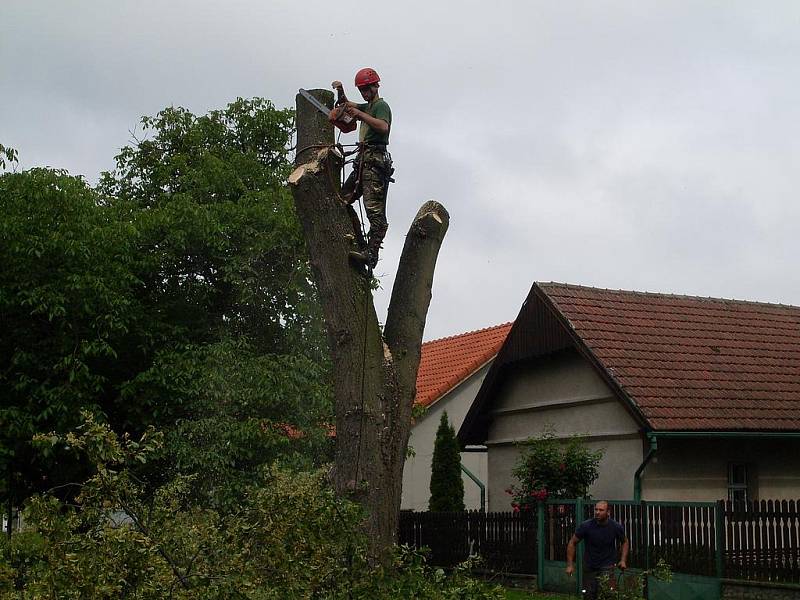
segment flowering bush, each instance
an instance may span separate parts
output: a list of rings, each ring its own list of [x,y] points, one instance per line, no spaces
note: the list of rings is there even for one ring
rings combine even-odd
[[[512,498],[511,506],[515,512],[533,508],[538,501],[543,501],[550,497],[555,498],[568,498],[585,497],[589,487],[599,476],[599,463],[603,455],[603,450],[593,451],[587,448],[584,440],[576,436],[558,440],[552,427],[547,427],[539,438],[531,438],[522,444],[523,449],[512,472],[517,482],[505,490]]]

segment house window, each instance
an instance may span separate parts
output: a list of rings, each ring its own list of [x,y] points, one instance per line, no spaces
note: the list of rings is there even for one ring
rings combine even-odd
[[[731,501],[747,501],[751,499],[751,495],[748,488],[748,466],[743,463],[730,463],[728,470],[728,499]]]

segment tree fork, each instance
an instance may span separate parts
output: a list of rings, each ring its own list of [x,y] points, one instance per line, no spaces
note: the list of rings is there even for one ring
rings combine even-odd
[[[337,493],[360,502],[369,511],[364,527],[369,539],[373,559],[385,558],[387,549],[395,542],[400,507],[403,466],[408,443],[420,350],[438,252],[449,224],[449,215],[443,206],[433,201],[426,202],[415,217],[405,241],[388,311],[385,332],[381,333],[368,281],[349,261],[348,252],[353,249],[353,226],[346,204],[340,196],[339,174],[342,159],[333,151],[334,133],[326,118],[299,94],[296,99],[298,136],[295,169],[289,179],[299,219],[303,228],[313,272],[320,296],[333,363],[336,422],[336,448],[333,481]],[[332,107],[334,94],[326,90],[311,90],[312,94],[327,106]]]

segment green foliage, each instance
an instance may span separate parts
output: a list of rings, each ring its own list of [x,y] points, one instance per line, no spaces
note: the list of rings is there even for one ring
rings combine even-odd
[[[0,502],[18,505],[31,493],[57,487],[65,500],[72,490],[59,485],[85,477],[90,466],[58,445],[36,454],[29,443],[34,432],[52,430],[62,434],[77,423],[81,408],[102,413],[116,431],[139,435],[154,423],[167,434],[161,456],[138,471],[155,485],[177,474],[192,475],[190,489],[208,506],[223,507],[236,497],[261,466],[280,458],[285,464],[315,466],[330,456],[331,448],[323,424],[332,422],[329,364],[320,311],[311,279],[304,243],[284,179],[291,168],[288,151],[293,113],[276,109],[267,100],[239,100],[199,118],[182,108],[170,108],[142,120],[145,139],[120,151],[114,172],[103,174],[97,190],[60,170],[40,169],[0,175],[0,261],[0,308],[7,328],[0,342],[0,394]],[[0,146],[0,160],[15,161],[16,151]]]
[[[176,598],[226,598],[239,596],[265,598],[310,597],[319,589],[336,589],[351,558],[363,545],[346,546],[340,541],[354,538],[353,528],[362,515],[357,507],[338,500],[319,474],[290,474],[271,469],[262,472],[258,487],[249,490],[236,513],[226,515],[191,504],[190,479],[180,476],[150,493],[129,468],[158,454],[161,438],[150,430],[137,441],[114,435],[109,428],[85,414],[87,421],[77,432],[62,437],[52,434],[36,438],[40,444],[64,444],[92,461],[96,474],[85,482],[71,505],[47,496],[33,498],[25,510],[26,531],[13,536],[3,552],[4,592],[19,591],[21,597],[109,597],[164,598],[174,592]]]
[[[666,582],[670,581],[672,577],[670,566],[664,560],[659,560],[652,569],[634,574],[627,572],[623,576],[619,577],[615,589],[612,589],[611,582],[609,575],[604,575],[600,577],[598,591],[598,600],[645,600],[644,585],[647,576]]]
[[[68,598],[205,599],[359,598],[500,599],[503,591],[467,577],[468,564],[449,574],[427,566],[420,554],[401,548],[390,567],[372,567],[366,560],[366,544],[357,527],[364,515],[357,505],[337,498],[321,473],[292,474],[273,468],[262,470],[258,483],[241,498],[240,510],[227,514],[194,505],[188,489],[190,480],[181,476],[148,493],[129,467],[158,455],[161,437],[151,430],[137,440],[114,435],[108,427],[85,413],[86,422],[76,432],[63,436],[51,434],[36,437],[39,446],[68,445],[71,451],[82,453],[94,466],[96,474],[81,485],[73,503],[67,504],[49,495],[32,498],[25,511],[26,530],[0,540],[0,594],[4,598]]]
[[[426,415],[428,411],[428,407],[421,404],[415,403],[412,407],[412,420],[417,421],[421,419]]]
[[[581,437],[571,437],[565,441],[556,439],[554,430],[547,427],[539,438],[530,438],[525,444],[512,472],[518,483],[505,490],[513,497],[512,506],[515,511],[532,508],[536,502],[549,498],[569,498],[586,497],[589,487],[599,476],[599,464],[603,454],[602,450],[592,451],[587,448]]]
[[[99,191],[128,215],[137,231],[137,275],[143,283],[143,298],[150,311],[150,331],[163,339],[150,360],[121,390],[124,411],[110,416],[116,422],[136,424],[155,422],[166,431],[168,468],[194,477],[192,487],[200,501],[220,509],[232,505],[259,467],[278,459],[314,465],[329,458],[332,450],[323,424],[332,422],[329,364],[320,311],[311,279],[302,233],[284,180],[292,168],[287,153],[292,130],[292,111],[275,109],[266,99],[237,100],[226,107],[198,117],[181,108],[169,108],[142,120],[147,139],[120,151],[115,172],[102,175]],[[287,425],[298,435],[290,439],[280,427]]]
[[[222,331],[229,335],[246,335],[258,350],[285,353],[301,348],[317,360],[326,358],[317,305],[302,234],[285,181],[292,167],[287,153],[292,130],[292,111],[275,109],[267,100],[237,100],[226,107],[198,117],[181,108],[167,108],[155,116],[141,119],[147,139],[123,149],[117,157],[115,170],[102,176],[98,191],[128,212],[136,226],[140,251],[139,264],[145,292],[158,309],[164,329],[180,331],[180,336],[196,344],[219,337]]]
[[[506,600],[565,600],[566,595],[558,594],[554,594],[538,592],[516,589],[506,588]]]
[[[223,343],[185,351],[191,357],[177,363],[200,367],[194,375],[186,379],[193,382],[192,404],[197,416],[181,420],[167,430],[168,469],[175,474],[193,474],[191,488],[197,501],[220,510],[235,509],[244,490],[251,486],[262,466],[278,461],[292,469],[316,469],[332,458],[333,442],[325,423],[330,422],[329,389],[325,384],[327,373],[323,367],[303,356],[258,355],[248,344],[240,341]]]
[[[15,165],[18,161],[18,157],[17,152],[14,148],[7,147],[0,143],[0,169],[6,169],[6,160],[7,161]]]
[[[464,489],[460,466],[461,464],[460,450],[453,426],[448,421],[447,413],[443,412],[437,432],[434,447],[431,470],[429,511],[461,511],[465,510],[464,501]]]
[[[131,225],[115,221],[112,210],[98,203],[96,195],[81,179],[56,170],[35,169],[0,176],[0,263],[0,308],[4,323],[4,334],[0,340],[0,390],[4,398],[0,410],[0,474],[0,495],[16,503],[32,491],[64,482],[75,470],[72,462],[55,455],[33,455],[29,441],[35,432],[52,428],[64,431],[78,422],[79,408],[102,405],[112,393],[116,364],[129,332],[140,315],[134,292],[138,282],[131,269]]]
[[[245,338],[254,354],[302,355],[322,365],[328,361],[320,311],[312,282],[302,234],[285,181],[291,167],[287,149],[292,130],[292,111],[275,109],[266,99],[237,100],[226,107],[198,117],[181,108],[169,108],[142,120],[147,139],[123,149],[117,157],[115,171],[103,174],[98,190],[135,225],[137,236],[137,273],[141,281],[144,301],[150,309],[150,331],[164,338],[163,350],[153,365],[155,379],[177,359],[179,369],[186,357],[183,348]],[[160,417],[181,418],[196,410],[173,401],[156,406]],[[151,393],[161,396],[173,383],[168,382],[166,390],[158,387]],[[139,413],[132,418],[137,422],[143,417]]]
[[[432,567],[427,564],[423,553],[402,545],[396,549],[394,564],[389,571],[381,572],[370,587],[358,591],[355,598],[409,598],[431,600],[503,600],[506,594],[500,586],[494,586],[470,577],[470,572],[479,566],[479,559],[472,558],[457,566],[449,574],[439,567]]]

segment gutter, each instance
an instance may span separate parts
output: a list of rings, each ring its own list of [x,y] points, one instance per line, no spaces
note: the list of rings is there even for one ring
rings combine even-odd
[[[743,432],[729,431],[669,431],[665,432],[648,432],[647,436],[650,443],[650,448],[634,475],[634,502],[641,502],[641,477],[644,470],[655,454],[658,448],[657,438],[672,438],[676,439],[695,438],[704,438],[769,439],[800,439],[800,432],[796,431],[790,432],[759,432],[747,431]]]
[[[479,487],[480,491],[480,510],[485,513],[486,494],[485,490],[485,486],[476,475],[471,472],[462,462],[460,465],[461,471],[465,474]]]
[[[644,470],[656,453],[657,449],[657,437],[653,434],[646,434],[650,443],[650,447],[642,462],[635,472],[634,477],[634,485],[633,500],[638,503],[641,502],[641,476]]]

